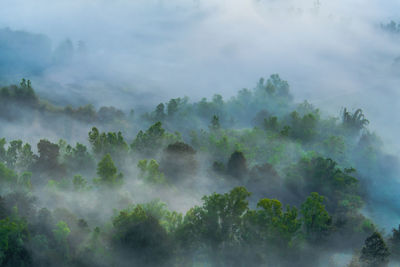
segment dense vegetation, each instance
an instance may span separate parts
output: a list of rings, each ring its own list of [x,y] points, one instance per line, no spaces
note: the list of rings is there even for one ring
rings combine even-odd
[[[30,81],[22,80],[21,84],[3,87],[0,91],[0,117],[3,124],[35,121],[44,127],[59,127],[60,137],[71,140],[73,128],[87,128],[87,138],[70,145],[63,139],[50,141],[44,136],[36,145],[19,140],[0,140],[0,266],[321,266],[342,266],[347,263],[334,263],[333,254],[354,254],[350,266],[386,266],[389,260],[396,261],[400,256],[400,227],[388,236],[362,212],[365,207],[373,208],[377,180],[389,181],[394,174],[397,159],[384,153],[379,137],[367,130],[368,122],[361,110],[342,110],[340,117],[329,117],[308,102],[294,103],[287,83],[276,74],[259,81],[253,90],[244,89],[227,101],[219,95],[193,103],[187,98],[176,98],[156,106],[153,111],[137,114],[132,110],[126,113],[113,107],[102,107],[97,110],[91,105],[76,108],[55,106],[42,100],[35,94]]]

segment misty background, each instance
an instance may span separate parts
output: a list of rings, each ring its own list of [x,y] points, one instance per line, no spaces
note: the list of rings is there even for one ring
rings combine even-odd
[[[26,151],[32,158],[34,188],[39,206],[53,209],[57,218],[69,217],[56,209],[64,206],[96,228],[99,222],[105,227],[118,210],[135,203],[152,203],[156,195],[174,210],[184,213],[194,206],[202,204],[201,197],[213,192],[224,193],[242,182],[232,180],[228,169],[240,164],[232,160],[237,150],[243,149],[249,163],[246,178],[269,177],[268,185],[256,180],[247,184],[256,195],[249,200],[252,208],[258,196],[276,197],[286,203],[299,206],[313,176],[304,171],[304,181],[290,174],[302,171],[301,157],[312,157],[314,151],[339,162],[338,167],[346,172],[348,162],[355,163],[357,179],[361,181],[363,205],[354,223],[372,221],[385,235],[399,223],[400,158],[399,119],[400,31],[400,1],[322,0],[119,0],[112,1],[100,0],[0,0],[0,101],[0,148],[6,144],[11,158],[18,143],[9,141],[19,139],[31,144]],[[124,175],[124,186],[98,192],[96,164],[100,164],[104,151],[96,151],[96,132],[99,127],[99,140],[107,135],[118,172]],[[306,124],[308,112],[317,118],[320,137],[300,141],[285,127],[310,130],[312,126]],[[356,134],[346,133],[346,110],[348,117],[360,113],[362,124]],[[283,92],[279,97],[264,101],[261,93],[272,82]],[[40,146],[57,150],[61,164],[41,156]],[[181,165],[185,167],[180,177],[173,168],[174,149],[183,153]],[[339,262],[350,262],[351,252],[336,253]],[[343,234],[351,249],[362,242],[356,239]],[[142,141],[156,132],[161,135],[159,143]],[[275,116],[276,130],[265,125]],[[334,139],[342,130],[346,139]],[[75,182],[82,182],[82,188],[75,189]],[[230,138],[220,135],[220,126]],[[245,143],[248,147],[238,147],[237,143]],[[321,267],[326,257],[321,254]],[[154,152],[145,151],[154,146]],[[254,100],[247,101],[249,94]]]
[[[400,55],[399,38],[382,31],[379,25],[400,18],[396,12],[400,6],[399,1],[335,1],[313,0],[293,1],[253,0],[217,1],[210,0],[138,1],[48,1],[2,0],[0,4],[0,28],[9,28],[14,31],[25,31],[36,34],[43,34],[47,43],[42,46],[54,52],[68,37],[76,50],[80,41],[85,42],[86,52],[84,59],[64,62],[60,65],[46,64],[53,60],[43,55],[43,62],[37,53],[29,53],[23,60],[32,61],[42,69],[41,73],[26,73],[39,93],[59,102],[74,103],[94,102],[99,105],[113,105],[127,109],[133,106],[154,104],[170,98],[186,95],[194,100],[220,92],[227,99],[239,89],[252,87],[260,77],[270,73],[278,73],[290,82],[295,99],[301,100],[305,99],[335,114],[344,106],[363,109],[372,122],[371,129],[379,129],[379,134],[384,137],[388,147],[398,154],[399,148],[396,135],[400,122],[390,114],[399,113],[398,94],[398,67],[394,59]],[[18,82],[21,77],[21,73],[16,73],[6,82]]]
[[[158,103],[176,97],[187,96],[193,101],[219,93],[227,100],[241,88],[253,88],[260,77],[278,72],[291,86],[291,91],[298,103],[306,99],[330,114],[339,116],[341,108],[348,107],[351,111],[361,107],[371,123],[369,128],[383,138],[387,151],[400,155],[400,147],[397,137],[400,121],[395,115],[400,112],[398,87],[400,67],[396,60],[400,55],[399,35],[385,31],[380,26],[400,19],[396,12],[400,7],[400,3],[396,1],[343,1],[305,0],[301,1],[247,0],[216,1],[212,0],[174,1],[151,0],[125,1],[101,1],[0,0],[0,81],[2,85],[19,82],[22,76],[33,81],[35,90],[41,97],[56,104],[77,106],[91,103],[97,106],[115,106],[127,112],[131,109],[148,111]],[[18,126],[9,125],[0,131],[4,137],[34,140],[46,136],[52,139],[52,132],[34,123],[23,133]],[[74,136],[78,141],[85,142],[88,129],[84,127]]]

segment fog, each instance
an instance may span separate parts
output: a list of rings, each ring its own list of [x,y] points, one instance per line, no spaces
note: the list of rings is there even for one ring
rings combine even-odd
[[[399,39],[382,31],[379,25],[400,18],[396,11],[400,6],[397,1],[334,1],[241,1],[218,1],[206,0],[184,1],[98,1],[2,0],[0,6],[0,27],[46,35],[51,41],[53,50],[68,37],[76,47],[80,39],[86,43],[88,54],[84,59],[67,63],[60,66],[49,66],[39,75],[26,75],[34,82],[36,90],[43,96],[57,103],[111,105],[127,110],[139,106],[150,106],[173,97],[188,96],[194,100],[220,93],[226,99],[235,94],[238,89],[253,87],[258,78],[271,73],[278,73],[290,82],[295,98],[299,101],[306,99],[330,113],[338,115],[342,107],[362,108],[371,122],[370,128],[385,138],[385,144],[391,152],[399,154],[400,148],[397,138],[400,122],[393,114],[400,112],[398,87],[399,66],[394,64],[394,59],[400,55]],[[21,75],[15,72],[13,82],[19,81]],[[6,132],[12,132],[18,131],[11,128]]]
[[[46,78],[63,85],[79,80],[92,78],[106,82],[111,81],[127,91],[154,93],[156,99],[184,95],[196,98],[203,97],[218,92],[228,97],[241,88],[247,87],[263,75],[276,72],[287,78],[295,89],[296,97],[328,103],[344,96],[351,96],[351,101],[356,101],[361,97],[370,101],[379,96],[388,101],[393,98],[380,96],[382,91],[394,93],[393,83],[387,83],[395,79],[391,72],[393,59],[399,55],[399,48],[395,41],[379,31],[379,24],[396,18],[395,10],[400,5],[394,1],[386,1],[384,5],[378,1],[336,1],[332,3],[328,1],[214,1],[207,0],[189,1],[64,1],[12,1],[2,0],[0,26],[13,29],[45,34],[51,38],[54,47],[62,40],[69,38],[76,44],[79,40],[85,41],[91,53],[90,67],[83,70],[49,70]],[[333,106],[334,111],[341,107]]]
[[[188,96],[191,103],[220,94],[226,102],[242,88],[255,89],[258,79],[276,73],[290,84],[290,91],[296,103],[306,100],[320,109],[323,117],[332,116],[338,117],[345,106],[353,112],[360,107],[370,123],[368,129],[382,138],[384,153],[400,156],[400,145],[397,134],[400,129],[400,94],[398,90],[400,67],[400,34],[384,30],[382,24],[400,20],[400,1],[322,0],[118,0],[113,1],[101,0],[0,0],[0,87],[19,82],[23,78],[31,80],[36,93],[41,98],[58,107],[93,104],[96,110],[103,106],[113,106],[126,112],[122,120],[108,124],[97,118],[98,127],[103,131],[122,131],[129,145],[140,129],[144,130],[151,124],[138,116],[144,112],[152,112],[158,103],[174,98]],[[116,166],[129,178],[124,188],[110,192],[110,203],[102,213],[95,212],[102,207],[101,195],[96,190],[79,199],[80,192],[62,191],[50,195],[47,187],[35,190],[40,195],[38,204],[54,209],[63,205],[92,224],[106,224],[117,208],[125,208],[127,203],[142,203],[152,200],[156,194],[173,209],[184,213],[191,207],[201,204],[201,197],[206,194],[227,192],[233,184],[210,177],[208,164],[217,158],[200,151],[197,155],[201,170],[195,177],[196,182],[161,189],[142,184],[136,163],[116,159]],[[61,137],[71,144],[78,142],[88,145],[87,134],[94,125],[93,121],[77,121],[60,110],[42,117],[30,114],[30,109],[15,107],[19,114],[27,113],[23,121],[1,120],[0,138],[19,139],[31,143],[36,154],[35,144],[44,137],[55,143]],[[399,170],[395,166],[399,160],[381,156],[378,167],[370,172],[364,161],[359,165],[366,168],[359,173],[368,196],[362,212],[388,232],[398,224],[400,207],[397,203],[397,192],[400,187]],[[274,165],[281,177],[288,161],[297,162],[302,154],[296,143],[285,141],[286,162]],[[184,142],[189,139],[189,125],[172,120],[163,125],[172,133],[175,129],[183,132]],[[209,118],[191,122],[195,130],[208,127]],[[219,115],[222,123],[228,125],[228,116]],[[287,201],[298,205],[298,199],[287,197]],[[130,109],[135,109],[135,118],[128,116]],[[162,162],[162,151],[154,157]],[[283,189],[277,195],[284,196],[289,194]],[[389,171],[377,173],[387,165]],[[379,175],[380,181],[368,176]],[[352,252],[347,251],[344,263]],[[88,175],[96,176],[93,168]],[[260,165],[263,158],[254,160]],[[281,116],[278,109],[274,115]]]
[[[98,103],[130,107],[137,95],[144,96],[147,102],[152,104],[171,97],[186,95],[194,99],[209,96],[216,92],[228,97],[241,88],[249,87],[260,77],[270,73],[278,73],[290,81],[295,95],[300,100],[307,99],[337,114],[343,105],[355,108],[362,107],[373,123],[372,128],[386,129],[380,132],[388,138],[389,149],[395,147],[395,153],[399,150],[395,134],[400,122],[387,124],[385,114],[400,111],[397,102],[398,66],[393,66],[393,61],[400,53],[397,40],[381,31],[378,25],[400,17],[396,13],[400,4],[395,1],[334,1],[241,1],[217,1],[207,0],[185,1],[56,1],[46,1],[2,0],[0,12],[0,26],[47,35],[52,41],[53,47],[68,37],[76,44],[80,39],[86,43],[90,53],[87,64],[80,68],[47,69],[43,77],[30,77],[51,90],[55,87],[64,92],[57,92],[64,98],[69,96],[64,90],[71,91],[89,101],[95,99]],[[133,97],[126,101],[125,92],[132,93]],[[72,88],[71,84],[81,83],[81,88]],[[120,91],[124,93],[122,99],[117,96]],[[101,98],[103,94],[110,95],[107,99]]]

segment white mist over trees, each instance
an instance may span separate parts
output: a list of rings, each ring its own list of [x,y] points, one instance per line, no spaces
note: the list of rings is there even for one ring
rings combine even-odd
[[[0,266],[194,266],[207,264],[213,266],[298,266],[382,266],[398,263],[400,253],[398,192],[400,188],[399,145],[397,134],[400,123],[394,114],[400,111],[398,100],[400,37],[400,3],[389,1],[262,0],[178,0],[98,1],[2,0],[0,4]]]

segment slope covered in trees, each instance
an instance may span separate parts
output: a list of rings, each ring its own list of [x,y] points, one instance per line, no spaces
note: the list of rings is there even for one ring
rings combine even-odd
[[[334,262],[338,254],[353,255],[350,266],[385,266],[390,261],[398,261],[400,248],[398,228],[390,236],[380,232],[382,228],[364,211],[378,209],[378,197],[388,209],[399,210],[389,193],[383,201],[379,194],[385,187],[396,186],[398,159],[385,153],[379,138],[368,130],[368,121],[362,111],[344,109],[336,118],[325,114],[308,102],[295,103],[288,84],[275,73],[267,79],[261,79],[253,89],[241,89],[236,96],[226,100],[220,95],[193,103],[186,97],[173,99],[139,115],[133,109],[126,112],[113,107],[59,107],[43,101],[35,93],[30,82],[23,79],[20,85],[5,86],[0,91],[0,119],[4,122],[16,124],[34,121],[44,127],[65,126],[55,130],[58,136],[44,136],[36,144],[21,140],[0,140],[0,266],[328,266],[345,266],[346,262]],[[78,138],[70,133],[78,128],[87,132],[86,138]]]

